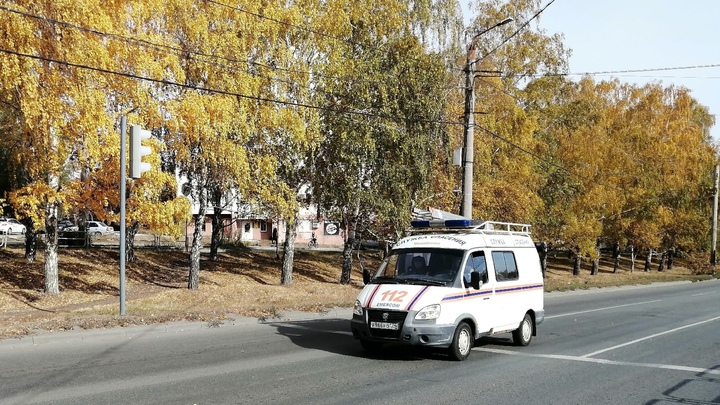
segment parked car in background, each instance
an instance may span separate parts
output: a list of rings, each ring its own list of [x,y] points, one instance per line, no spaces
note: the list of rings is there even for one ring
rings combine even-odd
[[[79,227],[76,225],[71,221],[67,219],[63,219],[58,222],[58,229],[61,231],[65,231],[70,232],[79,230]]]
[[[26,234],[26,227],[21,223],[14,218],[0,217],[0,234]]]
[[[89,234],[98,236],[103,235],[114,234],[114,229],[104,223],[97,221],[86,221],[86,230]]]

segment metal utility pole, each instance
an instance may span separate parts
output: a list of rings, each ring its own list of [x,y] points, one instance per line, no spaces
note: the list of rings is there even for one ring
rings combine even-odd
[[[460,215],[467,218],[472,218],[473,183],[474,161],[474,107],[475,103],[474,84],[474,67],[476,62],[474,45],[471,42],[468,52],[465,72],[466,76],[465,89],[464,128],[463,169],[462,201]]]
[[[125,158],[126,152],[126,129],[127,125],[125,116],[121,116],[120,133],[120,184],[119,188],[120,194],[120,233],[119,248],[120,266],[119,283],[120,307],[119,314],[122,316],[126,315],[126,292],[125,281],[126,259],[126,248],[125,244],[126,232],[126,162]]]
[[[712,226],[712,241],[710,263],[714,267],[716,263],[717,239],[718,209],[718,191],[720,175],[720,165],[716,165],[714,171],[713,203]]]
[[[474,36],[471,40],[468,49],[465,71],[466,76],[465,91],[464,128],[463,167],[462,200],[460,215],[467,218],[472,218],[473,186],[474,158],[474,128],[475,124],[474,115],[475,96],[474,92],[475,64],[482,58],[476,58],[475,42],[478,37],[495,28],[513,21],[513,18],[506,18],[498,23],[482,31]]]

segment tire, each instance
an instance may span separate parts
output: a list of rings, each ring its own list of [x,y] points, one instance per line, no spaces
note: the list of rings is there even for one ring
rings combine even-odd
[[[512,333],[513,339],[513,343],[517,346],[527,346],[531,342],[533,335],[534,327],[532,319],[529,313],[526,313],[524,318],[517,329]]]
[[[378,351],[381,349],[383,344],[379,342],[370,341],[360,339],[360,343],[362,347],[365,351],[373,353]]]
[[[96,232],[95,231],[94,236],[100,236],[103,234],[100,232]]]
[[[456,329],[451,345],[449,348],[449,354],[454,360],[461,361],[465,360],[469,355],[474,345],[474,336],[471,328],[466,322],[461,322]]]

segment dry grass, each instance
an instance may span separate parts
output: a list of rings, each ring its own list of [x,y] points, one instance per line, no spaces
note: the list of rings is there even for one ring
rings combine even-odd
[[[293,284],[289,286],[280,285],[280,262],[273,252],[238,249],[221,254],[219,262],[211,262],[204,256],[201,261],[200,288],[194,291],[186,289],[188,270],[187,253],[177,251],[137,250],[137,261],[126,265],[126,316],[119,316],[119,258],[117,250],[97,249],[64,249],[59,252],[59,281],[61,294],[56,297],[43,294],[44,280],[43,258],[41,252],[36,263],[27,263],[20,248],[0,249],[0,338],[19,336],[43,330],[83,329],[156,323],[183,320],[199,320],[217,323],[231,314],[258,317],[273,317],[289,310],[319,312],[329,308],[351,306],[361,286],[361,271],[356,258],[351,285],[339,285],[342,258],[340,252],[296,251]],[[558,258],[550,260],[546,281],[546,291],[693,279],[706,279],[711,276],[695,276],[679,262],[672,271],[658,272],[656,264],[650,273],[642,272],[642,262],[638,260],[635,272],[630,273],[628,260],[624,259],[621,272],[613,275],[610,261],[601,262],[600,275],[589,276],[589,266],[584,262],[581,276],[573,277],[570,272],[570,260]],[[363,252],[365,266],[374,270],[380,258],[377,253]]]
[[[341,257],[339,252],[296,251],[292,286],[280,285],[280,260],[275,258],[275,253],[240,249],[221,254],[219,262],[212,262],[203,256],[201,260],[200,289],[193,291],[187,289],[188,264],[186,252],[137,250],[137,261],[126,265],[126,316],[119,316],[119,257],[117,251],[98,249],[66,249],[59,252],[59,282],[61,293],[56,297],[43,294],[44,273],[42,253],[34,264],[24,261],[22,249],[0,249],[0,338],[25,335],[35,330],[60,330],[146,324],[182,320],[204,320],[216,322],[231,314],[259,317],[274,316],[286,310],[322,311],[330,307],[351,307],[362,284],[360,267],[356,262],[350,285],[339,285]],[[364,253],[364,264],[374,269],[379,261],[378,253]]]
[[[572,276],[572,261],[566,258],[548,258],[548,266],[545,281],[545,291],[561,291],[624,285],[636,285],[649,284],[655,282],[666,282],[687,280],[694,281],[706,280],[714,277],[712,270],[708,265],[701,274],[696,270],[691,270],[685,260],[676,260],[671,270],[658,271],[659,259],[655,259],[649,272],[643,271],[645,257],[636,258],[634,271],[632,268],[630,259],[626,256],[621,256],[619,269],[618,273],[613,273],[613,263],[611,257],[601,257],[598,275],[590,275],[591,267],[589,262],[583,262],[579,276]]]

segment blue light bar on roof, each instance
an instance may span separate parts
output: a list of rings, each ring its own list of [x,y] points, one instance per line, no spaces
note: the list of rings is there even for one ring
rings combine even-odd
[[[430,227],[430,221],[422,220],[419,220],[415,221],[411,221],[411,226],[417,228],[425,228]]]
[[[452,228],[464,228],[468,227],[472,225],[472,221],[468,219],[463,219],[465,220],[448,220],[444,221],[445,223],[445,227]]]

